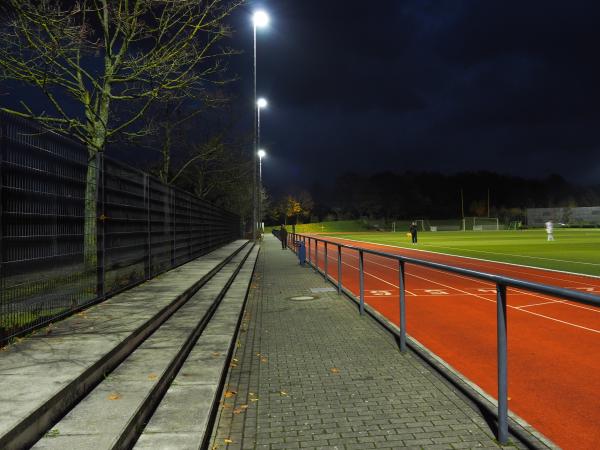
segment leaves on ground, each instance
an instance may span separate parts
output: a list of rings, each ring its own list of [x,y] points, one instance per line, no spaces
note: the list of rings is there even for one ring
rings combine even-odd
[[[335,368],[331,368],[330,371],[331,373],[336,374],[340,373],[340,370],[339,369],[334,367]]]
[[[285,391],[280,391],[280,395],[282,396],[286,396],[289,394]]]
[[[234,396],[237,392],[235,391],[231,391],[227,390],[229,391],[225,391],[224,396],[226,398],[230,398]]]
[[[59,429],[55,428],[53,428],[46,433],[46,437],[56,437],[60,435],[60,433]]]
[[[216,357],[221,356],[221,353],[219,352],[213,352],[212,351],[211,356]]]
[[[268,361],[267,357],[261,357],[260,360],[261,362],[266,363]]]
[[[230,444],[234,442],[233,440],[227,438],[225,440],[224,438],[224,442],[227,444]]]
[[[151,373],[148,375],[148,379],[152,381],[157,379],[157,374],[155,373]]]
[[[109,400],[118,400],[122,398],[121,394],[114,392],[116,393],[111,393],[108,397]]]

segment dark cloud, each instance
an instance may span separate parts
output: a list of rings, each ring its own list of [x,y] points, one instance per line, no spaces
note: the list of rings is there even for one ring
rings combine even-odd
[[[273,28],[259,40],[259,87],[270,95],[274,108],[265,114],[263,135],[278,158],[277,173],[266,172],[267,181],[277,187],[294,178],[308,181],[328,179],[342,171],[413,170],[438,170],[447,172],[484,169],[540,178],[556,171],[575,181],[597,183],[600,170],[600,135],[597,125],[600,121],[600,62],[596,56],[600,33],[600,3],[592,1],[483,1],[349,1],[283,0],[273,5]]]

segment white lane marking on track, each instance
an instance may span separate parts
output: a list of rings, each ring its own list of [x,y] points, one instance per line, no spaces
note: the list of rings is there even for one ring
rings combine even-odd
[[[591,311],[596,313],[600,313],[600,308],[579,304],[571,301],[549,297],[545,295],[522,290],[517,288],[511,288],[516,293],[557,303],[561,303],[567,306]],[[448,275],[482,284],[490,284],[488,282],[458,274],[449,272],[441,272]],[[398,271],[395,267],[371,261],[374,264],[376,264],[386,268]],[[427,269],[436,273],[441,273],[438,270],[422,266],[422,268]],[[387,262],[387,259],[378,255],[371,255],[380,258]],[[495,293],[495,289],[489,289],[492,291]]]
[[[396,285],[376,276],[364,270],[364,274],[383,282],[394,287],[399,289],[400,288]],[[358,270],[358,266],[353,266],[350,264],[342,260],[342,264],[350,267],[354,269]],[[415,295],[413,293],[407,290],[405,290],[405,292],[411,295]]]
[[[513,309],[529,314],[537,316],[553,321],[565,324],[571,326],[589,331],[600,334],[600,330],[593,329],[558,319],[548,316],[523,309],[520,309],[514,306],[508,305],[507,304],[507,308]],[[496,300],[491,300],[481,296],[482,295],[473,294],[451,286],[446,285],[442,283],[412,274],[408,273],[405,275],[407,275],[427,281],[444,287],[450,289],[458,291],[463,293],[470,297],[478,298],[492,303],[496,303]],[[456,274],[451,274],[459,277],[466,278]],[[371,261],[375,264],[381,265],[381,264]],[[387,266],[383,267],[392,268]],[[353,255],[352,256],[357,257]]]
[[[483,259],[465,256],[455,255],[444,253],[436,252],[429,250],[418,249],[410,247],[402,247],[388,244],[384,244],[345,238],[332,238],[341,241],[357,242],[364,244],[366,243],[378,246],[388,247],[396,249],[400,249],[437,255],[448,256],[454,257],[460,259],[462,258],[471,260],[487,262],[503,265],[534,269],[540,271],[546,271],[555,273],[572,275],[582,277],[592,278],[596,280],[600,280],[600,276],[586,274],[582,274],[571,272],[525,265],[520,264]],[[535,275],[543,278],[547,278],[558,279],[558,278],[539,274],[541,275]],[[585,282],[581,282],[574,280],[569,280],[559,279],[562,281],[576,282],[577,283],[585,284]],[[512,271],[508,267],[506,271]],[[337,241],[329,241],[334,243]]]
[[[519,309],[527,308],[531,307],[544,305],[553,304],[559,303],[560,302],[552,301],[548,301],[550,302],[545,302],[530,304],[519,306],[514,308]]]

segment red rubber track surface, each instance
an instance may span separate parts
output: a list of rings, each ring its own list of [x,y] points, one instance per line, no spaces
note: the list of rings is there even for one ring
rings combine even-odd
[[[515,289],[509,287],[507,314],[508,340],[508,374],[509,408],[564,449],[598,449],[600,439],[600,308]],[[405,264],[407,327],[408,333],[490,395],[497,399],[496,314],[496,293],[494,284],[415,265]],[[600,294],[600,278],[558,272],[375,244],[329,238],[329,242],[339,242],[362,248],[377,250],[505,276]],[[364,254],[365,302],[399,325],[398,270],[396,261],[374,255]],[[342,253],[342,285],[359,297],[358,251],[343,248]],[[337,245],[328,245],[328,274],[337,280]],[[324,271],[324,245],[320,242],[318,250],[318,267]],[[309,257],[314,265],[317,255],[312,241]]]

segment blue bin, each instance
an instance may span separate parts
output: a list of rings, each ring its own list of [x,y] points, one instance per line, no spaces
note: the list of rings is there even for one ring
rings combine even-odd
[[[296,241],[293,243],[297,246],[298,250],[297,253],[300,265],[304,265],[306,261],[306,249],[305,245],[303,241]]]

